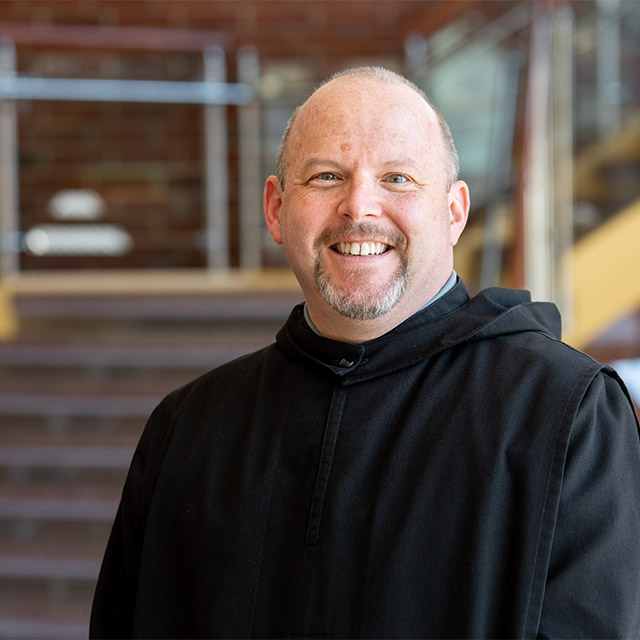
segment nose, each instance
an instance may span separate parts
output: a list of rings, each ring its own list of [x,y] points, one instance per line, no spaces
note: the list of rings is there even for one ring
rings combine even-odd
[[[338,207],[338,214],[343,217],[348,217],[356,221],[366,217],[379,217],[382,212],[382,206],[375,179],[364,177],[354,177],[345,184],[343,195]]]

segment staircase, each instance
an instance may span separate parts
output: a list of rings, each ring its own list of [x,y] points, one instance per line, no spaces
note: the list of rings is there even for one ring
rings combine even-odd
[[[589,206],[593,219],[578,239],[571,256],[567,256],[573,275],[574,315],[571,326],[567,327],[566,339],[580,349],[592,344],[609,327],[636,312],[640,307],[640,254],[636,245],[640,230],[640,113],[635,113],[626,123],[619,133],[590,146],[577,158],[575,181],[576,200]]]
[[[98,571],[132,452],[152,409],[166,393],[216,365],[270,343],[292,307],[301,297],[297,293],[212,295],[78,296],[18,295],[14,303],[20,329],[15,339],[0,344],[0,638],[81,638],[87,636],[89,612]]]
[[[576,241],[564,257],[558,269],[571,273],[571,303],[563,319],[563,339],[574,346],[606,360],[624,353],[637,357],[640,352],[640,325],[637,318],[640,305],[640,258],[636,240],[640,236],[640,112],[627,121],[619,133],[589,146],[577,156],[575,164],[575,199],[578,212],[575,231]],[[480,255],[486,248],[487,236],[484,224],[471,224],[462,235],[455,252],[455,268],[468,285],[478,281]],[[516,213],[507,207],[500,216],[497,234],[504,245],[501,250],[506,254],[514,240],[513,225],[508,223]],[[624,336],[625,343],[614,350],[601,348],[600,341],[603,336],[611,344],[611,337],[605,334],[621,321],[632,328]],[[504,277],[505,283],[509,287],[509,277]]]

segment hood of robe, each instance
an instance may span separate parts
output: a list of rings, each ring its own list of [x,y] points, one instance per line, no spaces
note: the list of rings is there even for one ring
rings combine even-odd
[[[389,332],[373,340],[358,344],[345,343],[321,337],[311,330],[304,317],[303,304],[296,306],[277,336],[277,344],[289,357],[310,361],[313,365],[327,369],[340,378],[345,385],[372,379],[410,366],[463,343],[485,340],[516,333],[537,332],[559,340],[561,332],[561,319],[557,307],[553,303],[531,301],[530,294],[526,291],[495,287],[486,289],[471,298],[463,282],[459,278],[454,287],[436,302],[412,316]]]

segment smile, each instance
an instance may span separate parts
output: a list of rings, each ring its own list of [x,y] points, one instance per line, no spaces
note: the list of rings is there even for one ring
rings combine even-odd
[[[331,248],[342,255],[360,256],[379,255],[386,252],[390,249],[390,245],[384,243],[371,241],[367,241],[363,242],[339,242],[332,246]]]

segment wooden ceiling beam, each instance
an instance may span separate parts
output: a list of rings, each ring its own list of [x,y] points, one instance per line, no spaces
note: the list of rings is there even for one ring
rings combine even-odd
[[[427,35],[445,26],[456,19],[469,10],[480,6],[480,0],[433,0],[426,4],[424,11],[420,14],[412,18],[405,27],[405,36],[417,33]]]
[[[226,49],[230,48],[234,40],[231,34],[218,31],[125,26],[78,25],[35,23],[0,22],[0,36],[12,40],[15,44],[22,45],[75,48],[123,49],[144,50],[200,51],[212,46],[220,46]]]

